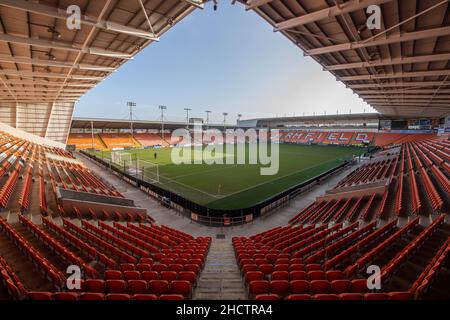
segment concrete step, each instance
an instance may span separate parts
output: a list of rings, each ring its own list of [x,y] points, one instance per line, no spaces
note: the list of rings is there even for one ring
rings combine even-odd
[[[241,274],[238,267],[231,241],[214,239],[207,257],[204,268],[197,283],[197,286],[193,295],[193,299],[217,300],[232,299],[242,300],[247,298],[246,291]]]

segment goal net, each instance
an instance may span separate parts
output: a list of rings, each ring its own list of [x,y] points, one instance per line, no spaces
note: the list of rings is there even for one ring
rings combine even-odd
[[[131,165],[131,159],[132,161],[131,155],[130,153],[124,152],[111,152],[111,159],[112,163],[116,164],[120,166],[129,165]]]
[[[137,162],[137,166],[136,171],[141,174],[142,180],[155,183],[160,181],[159,169],[159,165],[148,161],[142,160],[138,160]]]

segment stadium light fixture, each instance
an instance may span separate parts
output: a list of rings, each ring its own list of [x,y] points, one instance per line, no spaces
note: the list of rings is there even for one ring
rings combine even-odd
[[[209,128],[208,129],[209,125],[209,116],[211,112],[210,110],[206,110],[205,113],[206,111],[206,124],[208,125],[207,128],[208,130]]]
[[[226,130],[226,118],[228,114],[229,113],[224,112],[222,113],[224,117],[223,123],[224,129],[224,134]]]
[[[134,136],[133,131],[133,107],[137,106],[135,102],[127,102],[127,106],[129,107],[130,111],[130,125],[132,145],[133,145],[133,140]]]
[[[161,112],[161,138],[164,139],[164,110],[168,109],[167,108],[166,106],[160,105],[159,108]]]
[[[193,110],[190,108],[184,108],[184,109],[186,112],[186,128],[189,128],[189,111]]]

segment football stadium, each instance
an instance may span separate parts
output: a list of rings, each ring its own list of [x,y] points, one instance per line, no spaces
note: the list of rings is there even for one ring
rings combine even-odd
[[[123,300],[132,301],[185,300],[251,300],[266,305],[303,300],[450,300],[450,0],[233,0],[0,0],[0,300],[55,300]],[[200,87],[212,85],[188,71],[199,90],[194,92],[183,80],[181,64],[189,64],[189,57],[180,53],[173,40],[178,31],[196,46],[203,39],[188,27],[203,16],[232,21],[234,13],[269,30],[260,39],[269,46],[282,45],[312,68],[307,83],[313,87],[300,102],[294,93],[302,90],[276,74],[277,80],[253,95],[252,83],[245,84],[246,98],[240,101],[231,93],[209,93]],[[326,92],[327,81],[318,80],[321,75],[363,107],[352,112],[346,107],[333,113],[307,107],[316,100],[327,101],[334,108],[337,98]],[[271,61],[258,61],[261,51],[235,58],[261,64],[267,71],[245,74],[259,84],[272,76]],[[229,78],[214,69],[208,71],[220,89],[226,90]],[[236,28],[210,35],[218,40],[234,41]],[[218,106],[226,96],[238,106],[217,108],[196,106],[196,101]],[[299,66],[281,54],[277,59],[292,70]],[[285,85],[293,88],[289,95],[284,89],[271,100],[267,96]],[[142,72],[155,69],[150,78],[139,78]],[[158,72],[170,64],[177,65],[165,74]],[[229,65],[224,61],[216,66],[225,72]],[[130,97],[144,92],[138,103]],[[251,102],[261,107],[251,114]],[[183,107],[172,106],[179,100],[186,101]],[[295,104],[283,109],[289,97]],[[96,101],[104,101],[105,109],[97,107]],[[151,83],[146,90],[137,82]]]

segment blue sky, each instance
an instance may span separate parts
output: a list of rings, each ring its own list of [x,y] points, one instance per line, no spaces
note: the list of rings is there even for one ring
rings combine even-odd
[[[302,51],[280,33],[274,33],[269,24],[253,12],[246,11],[241,4],[231,5],[229,1],[221,1],[218,11],[214,11],[209,3],[204,10],[196,10],[161,37],[160,42],[152,44],[80,99],[76,106],[74,116],[124,119],[128,116],[127,101],[135,101],[137,105],[134,110],[136,120],[159,120],[158,105],[167,105],[166,119],[179,122],[185,119],[184,107],[192,108],[191,117],[205,117],[205,110],[212,110],[211,119],[216,122],[223,121],[222,112],[229,112],[228,122],[234,122],[238,113],[242,113],[244,118],[291,115],[329,114],[353,112],[374,111],[329,73],[322,71],[321,66],[309,57],[304,57]]]

